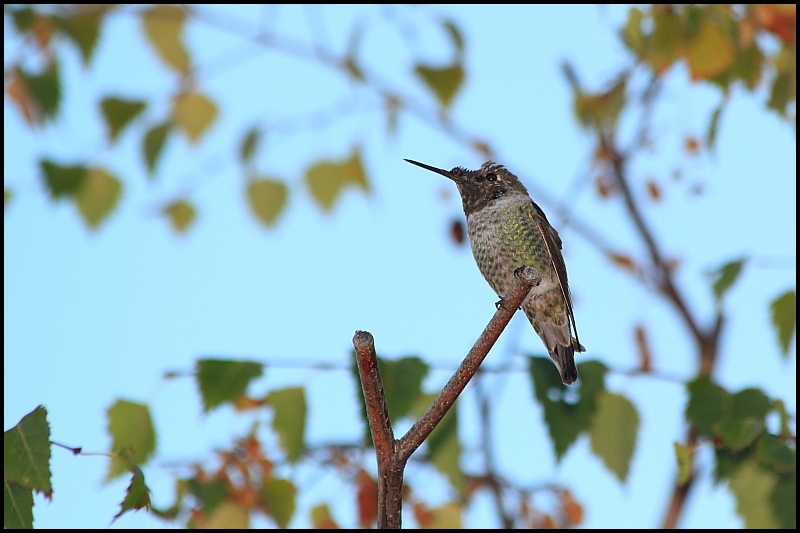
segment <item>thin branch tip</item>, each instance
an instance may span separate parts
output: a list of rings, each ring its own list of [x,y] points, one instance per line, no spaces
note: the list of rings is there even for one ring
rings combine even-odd
[[[365,331],[357,330],[354,335],[353,340],[353,344],[356,349],[362,348],[366,348],[374,345],[374,339],[370,332]]]

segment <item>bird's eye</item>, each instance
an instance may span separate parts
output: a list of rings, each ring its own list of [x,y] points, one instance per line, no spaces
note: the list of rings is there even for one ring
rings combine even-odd
[[[492,173],[489,173],[486,177],[487,180],[490,181],[496,181],[497,177],[496,174]]]

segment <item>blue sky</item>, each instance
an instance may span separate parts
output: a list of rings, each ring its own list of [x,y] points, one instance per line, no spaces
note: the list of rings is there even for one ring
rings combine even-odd
[[[41,403],[48,408],[53,440],[92,451],[108,450],[104,413],[117,397],[150,403],[158,433],[158,459],[145,471],[157,504],[170,504],[175,470],[156,466],[209,458],[208,450],[246,431],[253,419],[223,409],[205,417],[192,380],[161,381],[165,370],[189,370],[198,357],[216,356],[279,362],[300,368],[268,368],[256,391],[297,384],[306,385],[310,407],[307,439],[313,443],[353,440],[363,433],[353,384],[347,371],[322,372],[302,368],[304,363],[348,364],[354,330],[370,330],[383,356],[419,355],[436,367],[456,366],[493,313],[496,298],[478,272],[467,247],[455,248],[447,238],[449,221],[462,213],[453,184],[402,162],[406,157],[444,168],[482,164],[475,155],[415,118],[402,116],[396,136],[388,136],[378,101],[368,92],[315,65],[268,52],[203,24],[190,24],[186,43],[201,65],[197,86],[221,104],[221,119],[196,149],[177,139],[168,146],[155,183],[146,181],[138,153],[139,133],[127,132],[117,148],[108,150],[95,102],[105,94],[156,99],[144,118],[153,123],[165,114],[176,79],[146,46],[137,18],[124,12],[109,17],[92,68],[85,72],[76,53],[63,54],[65,104],[60,122],[32,132],[7,102],[4,109],[4,180],[17,194],[4,219],[4,429]],[[706,272],[742,255],[753,259],[728,297],[730,312],[716,379],[729,390],[758,386],[796,412],[796,361],[794,341],[787,360],[781,359],[767,309],[769,301],[796,284],[796,139],[793,126],[764,111],[765,90],[752,95],[735,88],[723,118],[714,156],[686,157],[681,146],[686,135],[701,137],[719,95],[714,89],[688,85],[680,67],[668,77],[655,119],[657,150],[639,157],[630,166],[639,197],[645,198],[644,179],[653,178],[662,185],[665,199],[645,212],[667,254],[682,259],[677,281],[689,293],[691,307],[710,321],[715,308]],[[530,185],[547,191],[623,251],[642,253],[619,201],[597,199],[591,185],[591,142],[573,120],[571,94],[558,66],[567,58],[592,89],[610,78],[630,61],[616,35],[627,11],[620,7],[554,6],[442,6],[399,10],[418,29],[411,48],[429,62],[449,60],[448,43],[435,22],[441,16],[455,20],[465,35],[467,79],[453,106],[453,118],[468,131],[500,148],[498,160]],[[642,425],[629,479],[621,486],[581,439],[557,466],[524,371],[494,377],[497,465],[504,474],[529,486],[550,481],[566,484],[585,506],[587,527],[651,527],[659,524],[674,475],[673,442],[683,436],[684,387],[667,381],[611,375],[608,388],[629,397],[639,410]],[[644,324],[650,335],[657,370],[690,380],[695,352],[670,309],[618,270],[558,216],[548,215],[562,236],[585,360],[597,358],[618,371],[637,366],[633,325]],[[424,90],[414,85],[407,45],[378,14],[378,7],[323,7],[321,32],[301,8],[233,7],[235,15],[270,25],[305,41],[312,31],[336,51],[345,50],[354,20],[362,16],[370,25],[361,48],[361,59],[388,80],[426,99]],[[244,204],[244,178],[235,158],[241,132],[254,123],[271,124],[355,95],[362,112],[329,126],[265,139],[256,167],[293,184],[288,208],[275,229],[264,230]],[[126,482],[104,486],[105,458],[78,457],[53,449],[53,503],[36,498],[36,527],[105,527],[116,512]],[[97,232],[88,232],[71,205],[50,203],[41,186],[35,161],[43,154],[65,162],[84,157],[128,178],[120,207]],[[343,159],[360,143],[373,193],[346,192],[331,215],[320,212],[302,186],[303,171],[319,158]],[[709,485],[709,450],[700,451],[702,479],[685,513],[685,527],[741,527],[729,490]],[[486,361],[490,365],[511,359],[524,369],[522,354],[543,354],[541,343],[522,315],[515,317]],[[156,213],[160,203],[187,191],[200,212],[189,234],[177,237]],[[332,497],[336,482],[326,479],[312,486],[301,507],[330,500],[339,523],[355,522],[349,497]],[[468,389],[460,404],[462,442],[478,442],[474,394]],[[157,527],[163,524],[142,512],[124,516],[111,527]],[[487,498],[469,510],[470,525],[493,527]],[[434,503],[447,496],[444,481],[422,479]],[[424,384],[428,391],[438,390],[449,374],[435,370]],[[675,165],[684,171],[680,182],[669,178]],[[463,461],[479,460],[477,452],[468,450]],[[6,65],[15,47],[4,45]],[[699,182],[704,194],[690,191]]]

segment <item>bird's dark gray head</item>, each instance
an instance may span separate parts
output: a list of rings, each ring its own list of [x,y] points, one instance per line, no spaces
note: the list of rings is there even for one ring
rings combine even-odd
[[[424,164],[413,160],[404,159],[408,162],[446,177],[455,182],[461,195],[464,212],[467,216],[482,209],[491,202],[501,198],[515,194],[520,194],[528,196],[527,190],[515,175],[508,171],[504,166],[488,161],[476,170],[470,170],[460,167],[456,167],[449,171]]]

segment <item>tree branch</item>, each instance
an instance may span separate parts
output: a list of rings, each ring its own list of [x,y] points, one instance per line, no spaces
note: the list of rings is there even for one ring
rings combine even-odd
[[[378,528],[399,529],[401,524],[403,473],[408,460],[435,428],[453,405],[460,394],[474,375],[501,333],[534,285],[542,281],[537,271],[531,267],[523,267],[514,272],[519,281],[513,292],[501,304],[485,329],[452,377],[424,414],[400,440],[394,440],[383,384],[381,378],[372,335],[364,331],[356,331],[353,340],[359,373],[363,389],[369,425],[376,451],[378,471]]]

